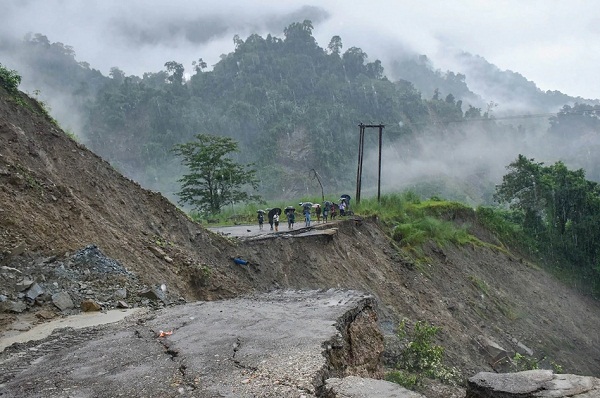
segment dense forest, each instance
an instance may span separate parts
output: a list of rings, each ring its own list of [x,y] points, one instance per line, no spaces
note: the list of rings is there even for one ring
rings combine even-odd
[[[574,102],[564,94],[544,93],[513,73],[508,81],[525,88],[520,91],[546,99],[547,108],[561,100],[570,101],[558,114],[534,119],[503,120],[496,116],[499,104],[486,101],[469,90],[463,74],[433,70],[425,56],[395,64],[393,74],[411,78],[420,88],[406,79],[389,80],[379,59],[371,61],[362,49],[355,47],[345,49],[340,36],[333,36],[326,48],[321,48],[312,35],[313,27],[309,20],[286,26],[283,37],[252,35],[244,39],[234,36],[235,50],[225,55],[210,69],[201,57],[188,70],[179,62],[166,60],[164,70],[131,77],[115,66],[106,77],[85,62],[76,62],[74,49],[61,43],[53,43],[41,33],[28,37],[21,43],[3,43],[0,53],[10,53],[28,67],[21,72],[32,79],[28,86],[43,87],[57,119],[86,145],[123,173],[151,189],[161,191],[173,200],[183,168],[172,150],[175,145],[190,142],[197,133],[227,136],[239,142],[240,150],[235,161],[255,164],[261,195],[266,198],[290,198],[318,193],[315,171],[321,177],[326,193],[335,196],[342,191],[353,192],[355,183],[359,123],[385,123],[383,186],[388,191],[410,188],[424,195],[440,195],[474,204],[491,203],[494,186],[502,175],[497,171],[520,153],[550,160],[565,160],[566,164],[585,168],[590,178],[600,180],[600,173],[589,151],[596,145],[597,119],[594,112],[597,106]],[[490,147],[490,142],[499,142],[498,149],[510,145],[493,167],[484,149]],[[366,175],[363,187],[372,190],[376,183],[374,172],[375,162],[367,156]],[[444,163],[425,174],[414,165],[421,161],[433,164],[445,156]],[[377,150],[376,134],[366,134],[366,152]],[[561,143],[564,138],[571,142],[585,141],[586,145],[565,146]],[[469,142],[479,146],[464,147]]]

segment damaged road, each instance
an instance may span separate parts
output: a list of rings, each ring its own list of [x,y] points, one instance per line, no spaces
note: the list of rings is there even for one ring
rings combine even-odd
[[[353,291],[328,290],[324,291],[279,291],[225,301],[199,302],[165,308],[157,311],[136,314],[116,324],[76,330],[70,328],[58,330],[42,341],[11,345],[0,356],[0,396],[5,397],[107,397],[126,396],[275,397],[323,396],[327,378],[352,375],[380,378],[382,374],[381,359],[383,339],[378,327],[374,297]]]

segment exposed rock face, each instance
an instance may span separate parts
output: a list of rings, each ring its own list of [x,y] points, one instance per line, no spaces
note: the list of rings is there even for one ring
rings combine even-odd
[[[554,374],[549,370],[532,370],[515,373],[499,373],[482,372],[477,374],[469,379],[466,398],[525,398],[530,397],[541,398],[559,398],[564,397],[595,398],[600,397],[600,379],[593,377],[568,374]]]

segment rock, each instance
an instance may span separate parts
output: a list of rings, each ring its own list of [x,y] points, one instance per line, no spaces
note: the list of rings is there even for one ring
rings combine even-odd
[[[144,297],[150,299],[154,301],[161,301],[165,304],[167,304],[167,301],[165,297],[164,292],[160,289],[156,288],[152,288],[150,289],[144,290],[138,293],[139,296]]]
[[[15,286],[15,290],[21,292],[26,290],[32,286],[34,282],[34,280],[28,278],[24,278],[22,281],[18,282]]]
[[[581,376],[569,374],[554,374],[549,370],[532,370],[514,373],[501,373],[481,372],[468,379],[466,398],[496,398],[551,397],[555,398],[570,397],[579,397],[583,398],[600,397],[600,379],[589,376]]]
[[[513,343],[517,346],[517,352],[522,355],[524,355],[533,356],[534,354],[533,350],[526,346],[522,343],[519,341],[515,339],[512,339]]]
[[[129,306],[126,302],[119,300],[121,301],[118,301],[116,306],[118,307],[116,308],[129,308]]]
[[[477,339],[481,350],[487,358],[488,362],[492,368],[498,370],[497,368],[503,364],[510,364],[510,357],[507,351],[497,343],[488,337],[480,335]]]
[[[87,312],[95,311],[99,311],[102,309],[100,305],[96,302],[93,300],[89,299],[87,300],[83,300],[80,305],[82,311]]]
[[[63,292],[56,293],[52,295],[52,301],[53,303],[59,310],[64,311],[68,309],[74,308],[74,304],[69,294],[63,291]]]
[[[29,289],[26,294],[27,299],[35,300],[40,294],[44,293],[44,289],[37,283],[34,283]]]
[[[57,315],[53,312],[45,310],[40,310],[42,311],[38,311],[35,315],[37,318],[46,320],[51,319],[53,319]]]
[[[0,302],[2,302],[7,301],[8,297],[6,295],[0,294]]]
[[[351,376],[342,379],[336,378],[327,379],[325,383],[326,397],[352,398],[375,397],[382,398],[425,398],[425,396],[407,389],[397,384],[385,381]]]
[[[161,249],[155,246],[148,246],[148,248],[156,257],[161,258],[163,258],[168,255]]]
[[[27,310],[27,305],[25,302],[21,301],[4,301],[0,307],[5,312],[21,313]]]
[[[127,290],[124,288],[120,289],[118,289],[113,293],[113,297],[118,300],[121,300],[127,298]]]

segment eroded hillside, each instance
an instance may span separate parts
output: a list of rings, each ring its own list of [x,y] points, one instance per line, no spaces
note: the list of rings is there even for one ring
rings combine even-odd
[[[107,256],[114,259],[137,278],[130,290],[166,284],[170,303],[180,298],[210,300],[233,297],[243,293],[276,289],[354,289],[371,293],[378,299],[380,319],[384,332],[391,336],[400,319],[424,320],[441,327],[440,344],[446,348],[449,364],[459,367],[467,376],[497,366],[490,356],[488,342],[493,342],[510,352],[530,352],[535,358],[560,364],[566,373],[600,375],[600,307],[597,302],[575,293],[526,260],[492,246],[497,243],[488,232],[472,229],[480,238],[493,244],[487,247],[426,247],[424,256],[412,258],[391,242],[377,219],[350,219],[336,223],[337,233],[299,238],[282,233],[266,239],[244,240],[228,239],[210,232],[196,224],[158,193],[150,192],[122,176],[106,162],[69,138],[46,118],[37,104],[23,96],[18,102],[0,89],[0,260],[4,279],[0,294],[13,301],[20,300],[17,285],[24,277],[31,277],[53,293],[74,283],[85,282],[87,290],[95,281],[49,280],[48,264],[63,261],[68,265],[75,253],[90,245],[95,245]],[[50,301],[41,297],[28,303],[24,312],[35,312],[45,308],[57,311]],[[9,311],[2,314],[4,330],[16,317],[16,313]],[[231,262],[232,256],[241,256],[251,262],[244,268]],[[394,349],[391,343],[386,356],[393,360]],[[119,282],[118,278],[109,285],[113,289]],[[476,226],[478,221],[472,217],[469,222]],[[131,291],[132,305],[137,291]]]

